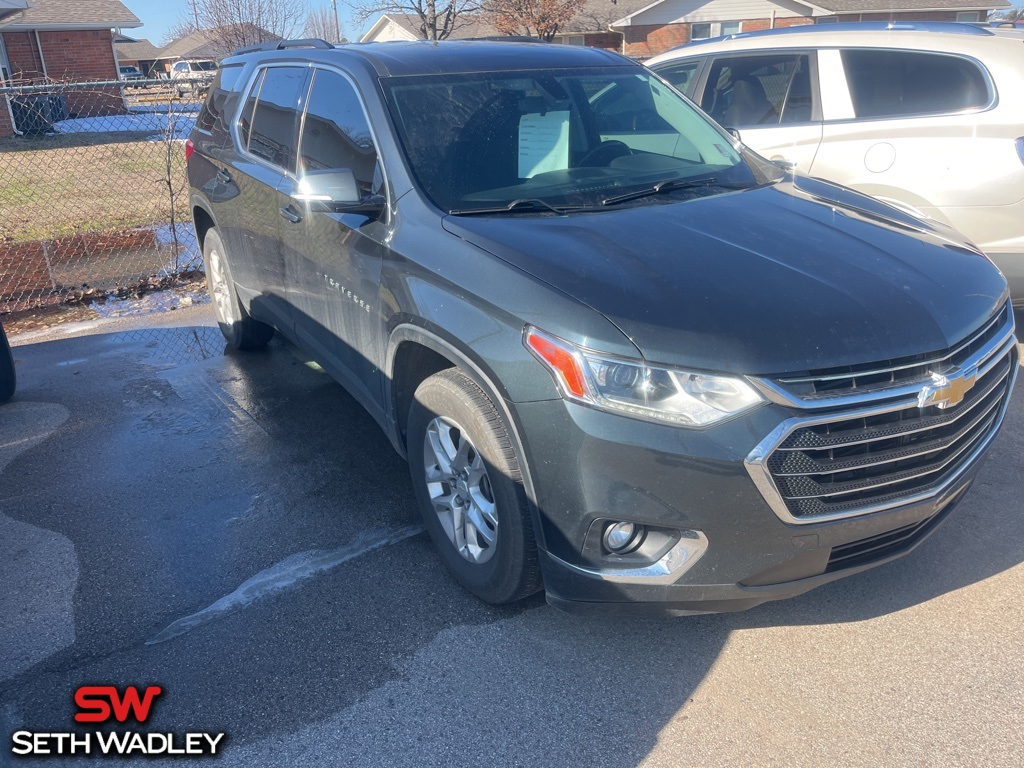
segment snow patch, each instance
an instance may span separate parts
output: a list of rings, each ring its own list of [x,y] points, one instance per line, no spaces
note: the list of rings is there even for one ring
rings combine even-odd
[[[157,644],[170,640],[209,622],[246,608],[258,599],[294,588],[313,577],[333,569],[344,563],[390,544],[396,543],[425,531],[422,525],[412,525],[389,531],[376,530],[361,533],[347,545],[331,550],[312,550],[295,554],[251,577],[235,590],[199,612],[184,617],[173,622],[155,636],[146,641],[147,645]]]

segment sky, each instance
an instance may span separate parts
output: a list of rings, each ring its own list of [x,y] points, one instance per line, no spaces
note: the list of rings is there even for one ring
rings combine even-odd
[[[124,30],[125,34],[138,38],[146,38],[158,46],[167,42],[167,35],[187,10],[188,4],[186,0],[120,0],[144,23],[143,27],[133,30]],[[353,40],[353,33],[357,32],[349,18],[350,12],[343,2],[339,2],[339,14],[348,37]],[[321,5],[330,6],[329,0],[309,0],[310,7]]]

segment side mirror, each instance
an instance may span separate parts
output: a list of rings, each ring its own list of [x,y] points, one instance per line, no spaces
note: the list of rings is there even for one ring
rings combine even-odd
[[[373,195],[365,198],[361,197],[353,172],[349,169],[335,169],[337,170],[308,171],[297,182],[291,196],[294,200],[313,205],[334,212],[350,212],[371,215],[379,214],[383,210],[385,202],[383,196]]]

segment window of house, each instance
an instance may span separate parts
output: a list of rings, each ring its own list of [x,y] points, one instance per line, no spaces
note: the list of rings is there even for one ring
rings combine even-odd
[[[571,45],[576,45],[581,46],[585,45],[585,39],[584,35],[564,35],[561,40],[562,44]]]
[[[9,62],[4,44],[2,35],[0,35],[0,84],[8,84],[12,79]]]
[[[956,22],[977,22],[982,21],[980,12],[976,11],[971,11],[967,12],[957,12],[956,17]]]
[[[855,113],[858,118],[893,117],[951,112],[984,107],[991,99],[987,79],[977,64],[960,57],[940,54],[882,50],[845,50],[841,53]]]
[[[712,23],[695,23],[691,25],[690,33],[691,40],[695,40],[708,39],[712,37]]]
[[[699,40],[713,38],[733,34],[738,34],[742,29],[742,22],[738,21],[731,21],[727,22],[717,22],[695,23],[691,24],[690,31],[690,40]]]
[[[810,73],[810,56],[805,53],[780,52],[770,55],[726,57],[717,58],[712,64],[700,104],[716,121],[729,128],[809,122],[812,118],[813,101]]]
[[[300,143],[300,172],[327,170],[350,169],[353,173],[361,195],[365,196],[373,193],[382,183],[375,146],[359,95],[348,80],[335,72],[317,69],[314,76]]]
[[[274,67],[267,69],[253,113],[248,145],[249,153],[290,172],[295,172],[299,117],[299,104],[306,81],[307,70],[300,67]]]

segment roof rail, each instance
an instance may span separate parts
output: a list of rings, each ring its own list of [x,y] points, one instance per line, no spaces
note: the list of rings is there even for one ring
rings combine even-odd
[[[323,50],[333,49],[335,46],[321,39],[311,38],[307,39],[285,40],[268,42],[240,48],[232,52],[231,56],[241,55],[250,53],[282,50],[294,48],[311,48]]]
[[[747,32],[742,32],[705,40],[701,40],[677,46],[673,50],[715,42],[772,36],[795,35],[817,32],[821,33],[828,32],[835,33],[855,31],[913,31],[982,36],[990,36],[994,33],[986,28],[969,23],[961,22],[919,21],[868,21],[866,22],[842,22],[830,24],[814,24],[793,26]]]

